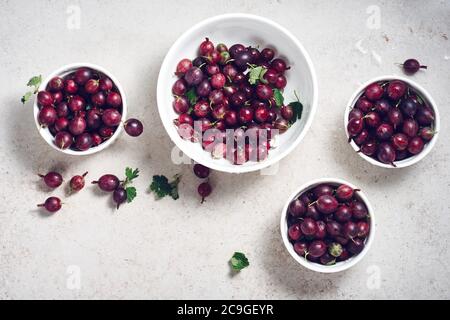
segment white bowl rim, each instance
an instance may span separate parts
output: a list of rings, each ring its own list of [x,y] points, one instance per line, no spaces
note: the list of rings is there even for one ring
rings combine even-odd
[[[46,90],[47,85],[52,78],[56,76],[59,76],[69,70],[82,67],[86,67],[103,73],[111,79],[121,95],[122,101],[122,122],[127,118],[127,107],[125,91],[118,80],[111,72],[100,66],[92,63],[84,62],[75,62],[63,66],[54,71],[44,79],[39,87],[38,91]],[[39,123],[38,118],[39,108],[37,102],[37,96],[36,94],[33,106],[34,118],[37,129],[44,140],[54,149],[60,152],[71,155],[81,156],[94,154],[103,150],[110,146],[119,136],[123,130],[123,126],[119,125],[113,135],[106,141],[95,147],[92,147],[85,151],[78,151],[70,149],[61,149],[56,146],[53,141],[44,136],[42,130],[48,130],[48,128],[43,129]]]
[[[203,164],[214,170],[231,173],[242,173],[251,172],[263,169],[272,165],[278,162],[294,150],[303,139],[310,128],[316,112],[318,103],[318,87],[315,69],[311,59],[305,48],[293,34],[285,28],[272,20],[259,16],[251,14],[239,13],[227,13],[229,14],[218,15],[204,20],[196,24],[182,34],[174,43],[170,48],[161,66],[158,78],[157,93],[157,101],[160,118],[166,131],[174,144],[185,154],[191,159],[198,163]],[[285,151],[272,158],[267,159],[250,166],[232,165],[234,166],[224,167],[213,161],[207,164],[203,163],[202,158],[196,156],[196,152],[191,148],[180,146],[177,142],[180,138],[176,131],[171,130],[174,123],[162,121],[163,106],[163,98],[167,93],[167,88],[164,88],[159,84],[162,83],[162,78],[166,76],[163,71],[168,68],[169,57],[176,54],[173,51],[176,46],[196,30],[200,29],[209,24],[215,23],[219,21],[234,18],[255,20],[269,25],[285,34],[295,45],[301,52],[305,59],[311,74],[313,94],[312,95],[312,101],[309,116],[301,132],[291,145],[287,147]]]
[[[362,84],[351,97],[346,107],[344,114],[344,129],[347,139],[349,138],[348,132],[347,132],[348,116],[351,110],[354,106],[357,100],[364,91],[367,86],[375,82],[385,81],[400,80],[405,82],[419,92],[429,103],[435,114],[435,121],[434,126],[435,134],[431,141],[428,142],[425,149],[421,153],[400,161],[394,161],[395,167],[389,164],[385,164],[373,158],[363,154],[362,152],[357,152],[359,148],[353,140],[349,143],[353,149],[358,153],[358,155],[370,163],[383,168],[393,169],[404,168],[415,164],[427,156],[431,151],[435,145],[440,131],[440,115],[436,104],[429,92],[416,82],[408,78],[397,75],[383,75],[371,79]]]
[[[375,234],[375,225],[376,225],[373,208],[363,191],[358,191],[358,196],[366,204],[370,218],[370,232],[365,244],[365,246],[362,252],[346,261],[337,263],[337,264],[329,266],[325,266],[317,263],[311,262],[300,256],[294,251],[293,246],[288,239],[287,216],[288,208],[290,203],[303,192],[313,187],[323,183],[340,184],[345,184],[355,189],[360,189],[351,183],[342,179],[334,178],[320,178],[308,182],[302,185],[295,191],[291,194],[286,203],[281,214],[280,229],[283,242],[287,250],[294,259],[300,264],[310,270],[323,273],[334,273],[346,270],[352,267],[362,260],[370,249],[374,240]]]

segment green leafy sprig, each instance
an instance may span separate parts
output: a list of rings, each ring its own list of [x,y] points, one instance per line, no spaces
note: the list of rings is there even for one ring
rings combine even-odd
[[[42,77],[40,74],[39,76],[35,76],[30,79],[27,84],[28,87],[32,87],[34,89],[31,91],[29,91],[24,94],[21,99],[22,104],[25,104],[33,95],[37,93],[40,85],[42,81]]]
[[[168,178],[163,175],[154,175],[153,180],[149,187],[149,191],[154,193],[157,200],[169,195],[175,200],[179,199],[178,186],[182,176],[178,174],[173,177],[173,180],[169,182]]]
[[[126,192],[127,196],[127,201],[128,203],[132,202],[137,195],[137,191],[136,188],[132,186],[128,186],[128,185],[133,183],[133,180],[139,177],[139,169],[137,168],[133,170],[132,168],[128,167],[125,170],[125,175],[126,177],[122,185]]]

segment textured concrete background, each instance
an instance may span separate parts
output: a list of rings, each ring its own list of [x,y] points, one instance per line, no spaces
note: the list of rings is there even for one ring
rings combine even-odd
[[[448,135],[450,68],[450,3],[442,1],[347,1],[65,1],[0,1],[0,23],[0,102],[2,111],[0,126],[0,299],[31,298],[251,298],[345,298],[450,298],[449,203],[450,171]],[[279,172],[276,176],[212,174],[214,194],[201,206],[196,193],[198,181],[191,172],[191,166],[176,166],[169,161],[172,144],[161,125],[156,106],[156,80],[161,62],[169,47],[183,31],[203,19],[225,12],[244,12],[262,15],[282,24],[294,33],[309,51],[317,71],[320,95],[318,113],[311,130],[299,147],[280,163]],[[130,114],[144,120],[146,131],[137,141],[123,135],[115,145],[102,153],[85,158],[66,157],[51,149],[40,137],[33,123],[31,105],[22,106],[19,101],[28,79],[36,73],[46,75],[62,65],[77,61],[88,61],[108,68],[119,78],[127,93]],[[413,56],[430,67],[412,78],[429,90],[439,106],[442,117],[441,137],[431,154],[415,167],[399,170],[385,170],[371,166],[356,155],[346,143],[342,125],[343,111],[349,97],[360,83],[378,75],[401,73],[395,64]],[[306,181],[325,176],[341,177],[359,185],[369,196],[376,211],[378,230],[372,250],[359,265],[344,273],[333,275],[314,274],[296,264],[283,247],[279,233],[279,215],[288,194]],[[88,181],[106,172],[121,174],[126,166],[139,167],[142,173],[136,184],[139,192],[137,199],[117,212],[113,210],[108,197],[99,194],[90,186],[80,193],[65,199],[65,208],[52,217],[41,216],[34,206],[51,194],[63,196],[63,189],[50,192],[43,189],[35,174],[56,167],[63,171],[66,178],[89,169]],[[181,197],[177,202],[167,198],[157,202],[145,190],[153,174],[170,174],[184,173],[180,187]],[[230,276],[227,261],[235,250],[246,252],[252,265],[235,277]],[[67,29],[68,9],[71,4],[81,8],[81,29]],[[381,18],[379,28],[367,21],[379,9]],[[79,289],[75,280],[78,274],[81,280]]]

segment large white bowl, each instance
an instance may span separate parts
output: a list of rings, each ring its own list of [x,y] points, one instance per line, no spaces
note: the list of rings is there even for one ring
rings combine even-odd
[[[436,132],[432,140],[425,144],[424,150],[420,153],[403,160],[394,162],[395,167],[390,164],[386,164],[379,161],[360,152],[358,152],[360,148],[352,139],[350,143],[351,147],[365,160],[374,165],[385,168],[401,168],[410,166],[420,161],[428,155],[436,143],[440,130],[440,117],[436,103],[429,93],[421,86],[408,78],[396,75],[382,76],[374,78],[361,85],[355,92],[350,99],[344,114],[344,128],[347,138],[349,138],[347,128],[348,120],[348,116],[350,112],[355,105],[359,97],[363,95],[366,87],[375,82],[396,80],[400,80],[406,83],[422,96],[433,110],[435,115],[434,131]]]
[[[158,80],[157,99],[159,113],[164,126],[173,142],[190,158],[212,169],[232,173],[241,173],[259,170],[274,164],[291,152],[303,139],[311,124],[317,107],[318,93],[316,76],[310,57],[302,45],[289,31],[270,20],[257,16],[245,14],[226,14],[207,19],[188,30],[173,44],[166,56],[161,67]],[[235,165],[226,159],[213,159],[210,153],[203,150],[200,144],[184,140],[180,137],[173,122],[178,116],[174,111],[172,107],[173,98],[171,89],[177,78],[174,74],[178,62],[184,58],[194,59],[197,55],[199,45],[206,37],[210,38],[215,44],[222,43],[229,45],[236,43],[241,43],[245,45],[259,46],[259,48],[270,47],[276,49],[277,55],[287,59],[290,70],[286,72],[288,83],[284,95],[287,102],[294,101],[294,90],[298,91],[300,99],[304,106],[302,119],[298,121],[285,133],[280,136],[278,147],[270,150],[268,158],[261,162],[248,162],[242,165]]]
[[[80,151],[69,149],[62,149],[57,147],[54,142],[54,137],[50,132],[48,128],[41,126],[38,119],[39,109],[37,102],[37,96],[34,102],[34,116],[37,129],[46,142],[54,149],[63,153],[71,155],[90,155],[102,151],[112,144],[119,136],[123,130],[123,126],[119,125],[114,133],[110,138],[99,145],[84,151]],[[43,80],[39,88],[39,91],[45,90],[50,80],[56,76],[63,77],[73,72],[82,67],[85,67],[96,71],[109,77],[117,88],[122,98],[122,119],[125,120],[127,115],[127,106],[125,93],[119,81],[107,70],[97,65],[89,63],[72,63],[62,67],[52,73]]]
[[[346,184],[354,189],[360,189],[348,182],[340,179],[332,178],[323,178],[311,181],[303,185],[294,192],[288,199],[282,211],[280,225],[281,234],[285,247],[291,255],[298,263],[307,268],[314,271],[324,273],[334,273],[346,270],[352,267],[360,261],[361,261],[370,249],[375,237],[375,218],[373,209],[367,197],[361,190],[356,193],[356,198],[361,201],[366,205],[370,219],[370,232],[366,240],[364,250],[360,253],[352,257],[345,261],[338,262],[334,265],[328,266],[323,265],[306,260],[305,258],[298,255],[294,250],[293,246],[289,240],[288,235],[288,225],[287,220],[288,210],[290,203],[304,192],[324,183],[334,185]]]

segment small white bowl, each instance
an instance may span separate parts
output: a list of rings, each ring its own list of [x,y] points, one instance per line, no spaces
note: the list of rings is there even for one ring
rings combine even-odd
[[[420,153],[403,160],[394,162],[395,167],[389,164],[386,164],[366,155],[361,152],[357,152],[360,148],[353,140],[349,143],[356,152],[365,160],[374,165],[385,168],[402,168],[410,166],[420,161],[428,155],[436,143],[440,129],[440,118],[437,106],[434,100],[431,96],[422,86],[411,80],[401,76],[394,75],[390,76],[382,76],[374,78],[361,85],[351,97],[344,113],[344,130],[348,139],[349,135],[347,131],[348,117],[349,113],[355,105],[359,97],[363,95],[366,87],[375,82],[385,81],[400,80],[406,83],[421,95],[421,97],[425,99],[429,106],[433,109],[435,116],[434,131],[436,132],[432,140],[425,144],[424,150]]]
[[[232,173],[241,173],[259,170],[274,164],[290,153],[303,139],[311,124],[317,107],[318,93],[316,75],[311,59],[301,43],[287,30],[271,20],[257,16],[245,14],[226,14],[204,20],[187,31],[173,44],[166,56],[161,67],[158,80],[157,99],[159,113],[164,126],[173,142],[180,148],[182,152],[195,161],[215,170]],[[204,151],[199,143],[193,143],[180,137],[173,122],[178,116],[172,108],[173,97],[171,89],[177,78],[174,74],[178,62],[184,58],[194,59],[197,55],[199,45],[207,37],[216,44],[223,43],[230,46],[236,43],[241,43],[245,45],[259,46],[259,48],[270,47],[276,49],[276,56],[286,58],[291,69],[286,73],[288,84],[284,91],[284,96],[288,103],[294,100],[294,89],[299,93],[300,100],[304,106],[302,119],[298,121],[285,133],[279,136],[279,146],[270,150],[268,158],[264,161],[258,162],[248,162],[242,165],[235,165],[226,159],[214,159],[209,152]]]
[[[61,149],[56,146],[54,142],[54,137],[50,132],[48,128],[41,126],[38,119],[39,109],[36,95],[34,103],[34,117],[37,129],[46,142],[54,149],[63,153],[71,155],[90,155],[102,151],[112,144],[119,136],[122,132],[123,126],[119,125],[114,133],[110,138],[99,145],[91,148],[85,151],[81,151],[73,150],[69,148],[65,149]],[[122,119],[125,120],[127,115],[127,106],[125,93],[121,85],[116,78],[107,70],[97,65],[89,63],[73,63],[64,66],[58,69],[45,78],[42,82],[39,88],[39,91],[46,90],[47,85],[52,78],[58,76],[63,77],[73,72],[82,67],[85,67],[99,72],[110,78],[120,93],[122,100]]]
[[[328,266],[323,265],[306,260],[305,258],[300,256],[294,251],[293,246],[289,240],[288,235],[288,225],[287,221],[288,211],[290,203],[304,192],[324,183],[334,185],[346,184],[354,189],[358,189],[355,185],[343,180],[334,178],[321,178],[309,182],[303,185],[289,197],[282,211],[280,225],[281,234],[285,247],[291,255],[298,263],[307,268],[314,271],[324,273],[334,273],[343,271],[349,269],[362,260],[369,250],[374,240],[375,234],[375,218],[373,209],[367,197],[361,190],[356,193],[356,198],[361,201],[366,205],[370,219],[370,232],[366,240],[364,250],[360,253],[352,257],[345,261],[338,262],[334,265]]]

